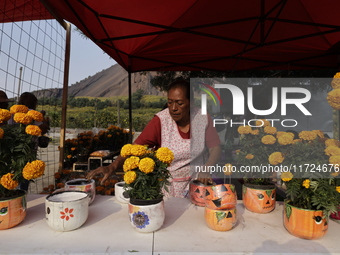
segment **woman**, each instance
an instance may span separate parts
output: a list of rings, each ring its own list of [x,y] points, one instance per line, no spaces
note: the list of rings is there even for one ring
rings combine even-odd
[[[210,173],[204,172],[196,172],[195,166],[200,166],[204,165],[208,166],[216,164],[220,158],[221,153],[220,142],[218,135],[209,116],[200,114],[198,108],[190,112],[190,84],[185,81],[177,81],[169,85],[168,92],[168,99],[167,108],[156,114],[154,118],[150,121],[138,138],[136,139],[135,144],[146,145],[151,148],[167,147],[173,151],[175,159],[171,164],[169,169],[172,176],[171,185],[169,192],[166,196],[179,197],[186,197],[189,189],[189,182],[193,177],[204,183],[212,182]],[[107,166],[100,167],[90,172],[87,176],[90,180],[95,174],[104,173],[102,184],[113,173],[123,165],[125,158],[120,156],[114,162]]]

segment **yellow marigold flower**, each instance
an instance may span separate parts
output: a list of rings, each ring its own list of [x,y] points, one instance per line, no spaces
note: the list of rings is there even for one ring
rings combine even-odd
[[[124,163],[123,166],[124,173],[125,172],[129,171],[131,170],[137,168],[140,160],[139,157],[134,156],[130,156],[132,157],[127,158]]]
[[[238,149],[234,152],[237,154],[238,154],[242,151],[239,149]]]
[[[11,114],[10,111],[9,111],[6,109],[0,109],[0,123],[3,123],[7,121],[11,118]]]
[[[327,100],[330,106],[334,109],[339,110],[340,108],[340,89],[338,88],[336,89],[335,89],[331,91],[327,94]]]
[[[268,134],[274,135],[277,131],[276,127],[275,127],[268,126],[264,127],[264,131],[267,135]]]
[[[330,156],[329,159],[329,163],[335,165],[337,164],[340,165],[340,155],[332,155],[334,156]]]
[[[21,112],[14,114],[14,121],[18,123],[24,124],[26,125],[32,122],[33,121],[32,117],[28,115],[25,113],[19,113]]]
[[[268,159],[270,164],[275,165],[277,165],[283,162],[284,158],[283,154],[280,152],[275,152],[271,154]]]
[[[290,135],[292,138],[293,140],[295,137],[294,133],[290,132],[286,132],[286,133],[282,135]]]
[[[330,146],[334,146],[332,145],[336,146],[339,146],[340,144],[340,142],[338,140],[334,139],[327,139],[325,142],[325,146],[327,147]]]
[[[29,109],[27,106],[23,105],[13,105],[10,109],[10,113],[14,114],[17,113],[26,113],[30,110]]]
[[[317,138],[317,134],[315,132],[309,131],[301,131],[299,134],[299,138],[300,138],[306,141],[311,141]]]
[[[33,120],[40,122],[42,122],[44,119],[43,114],[41,112],[34,110],[29,110],[27,113],[27,115],[31,116]]]
[[[303,182],[302,186],[303,186],[308,189],[310,186],[310,180],[309,179],[305,179]]]
[[[4,131],[1,127],[0,129],[0,139],[2,139],[4,135]]]
[[[136,180],[137,176],[136,172],[134,171],[129,171],[125,173],[124,176],[124,180],[126,184],[130,184],[134,182]]]
[[[165,147],[160,147],[156,152],[156,157],[161,161],[167,164],[170,164],[174,159],[174,155],[172,151],[169,148]]]
[[[259,130],[257,129],[253,130],[251,132],[252,135],[258,135],[259,134]]]
[[[340,155],[340,148],[336,146],[333,145],[333,146],[326,147],[326,149],[324,151],[327,156],[329,156]]]
[[[252,128],[248,125],[244,126],[239,126],[238,129],[238,133],[241,134],[250,134],[252,130]]]
[[[36,161],[28,162],[24,168],[22,173],[24,178],[28,180],[35,179],[43,175],[45,170],[45,164],[43,161],[39,160],[34,160]]]
[[[276,136],[278,138],[282,135],[286,134],[286,132],[282,131],[277,131]]]
[[[142,145],[140,145],[134,144],[136,145],[132,145],[131,150],[131,155],[137,156],[141,156],[144,155],[147,151],[147,150],[146,146]]]
[[[334,76],[332,80],[331,85],[333,89],[339,89],[340,87],[340,78],[339,80],[340,76],[340,72],[337,72]]]
[[[232,164],[228,163],[227,163],[223,169],[224,176],[225,175],[230,176],[232,173]]]
[[[340,186],[337,186],[336,189],[337,192],[340,193]]]
[[[289,133],[285,133],[287,134],[281,135],[278,139],[278,143],[282,145],[286,145],[294,143],[293,142],[293,138]]]
[[[139,169],[143,172],[147,174],[153,172],[155,165],[155,163],[153,159],[147,157],[142,159],[141,159],[139,163]]]
[[[18,182],[15,180],[13,180],[14,174],[10,173],[6,173],[8,174],[3,175],[0,180],[0,184],[4,187],[9,190],[13,190],[14,189],[18,186]]]
[[[317,136],[321,138],[324,138],[324,133],[320,130],[312,130],[312,132],[316,133]]]
[[[266,135],[262,137],[261,142],[264,144],[270,145],[268,144],[274,144],[276,142],[276,138],[274,136],[270,135]]]
[[[131,155],[131,152],[132,144],[127,144],[123,146],[121,150],[120,155],[123,157],[127,157]]]
[[[28,125],[25,130],[26,133],[30,135],[36,136],[40,136],[42,132],[40,128],[38,126],[34,125]]]
[[[291,172],[283,172],[281,175],[281,179],[285,182],[289,182],[291,179],[292,181],[293,175]]]
[[[269,121],[264,119],[261,119],[256,121],[256,126],[259,127],[264,127],[271,126],[271,125]]]
[[[248,159],[253,159],[254,157],[254,155],[252,154],[248,154],[244,157]]]
[[[340,172],[335,172],[331,173],[331,176],[336,177],[340,174]]]
[[[302,139],[294,139],[292,143],[294,144],[298,142],[302,142]]]

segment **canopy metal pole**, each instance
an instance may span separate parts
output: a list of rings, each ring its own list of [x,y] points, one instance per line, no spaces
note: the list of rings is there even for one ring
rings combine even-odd
[[[131,73],[129,69],[128,74],[128,86],[129,102],[129,143],[132,143],[133,138],[132,129],[132,98],[131,77]]]

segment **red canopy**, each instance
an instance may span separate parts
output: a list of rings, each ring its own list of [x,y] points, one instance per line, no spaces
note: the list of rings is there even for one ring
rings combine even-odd
[[[266,69],[303,69],[338,68],[339,62],[340,18],[339,20],[340,6],[338,0],[313,1],[309,0],[218,0],[212,1],[202,0],[42,0],[56,15],[70,22],[76,26],[123,67],[130,72],[146,70],[214,70],[224,71],[231,70]],[[12,5],[17,4],[33,6],[25,17],[31,17],[36,19],[51,18],[49,13],[37,15],[37,11],[44,7],[38,0],[6,0],[0,4],[1,9],[0,18],[3,22],[24,19],[22,13],[13,13]],[[29,7],[20,9],[28,12]]]

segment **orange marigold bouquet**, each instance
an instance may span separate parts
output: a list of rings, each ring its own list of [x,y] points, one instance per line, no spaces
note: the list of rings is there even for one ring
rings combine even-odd
[[[32,181],[44,174],[45,164],[43,161],[37,159],[37,139],[41,134],[41,129],[33,123],[43,121],[43,116],[40,112],[33,110],[29,110],[25,105],[13,105],[10,110],[0,109],[0,192],[0,198],[12,196],[20,183],[26,179],[27,180]],[[6,122],[14,122],[10,124]]]
[[[148,149],[146,146],[140,145],[125,144],[121,150],[121,156],[126,157],[123,167],[124,173],[125,188],[131,198],[149,200],[163,198],[163,189],[167,192],[167,188],[170,184],[169,179],[171,176],[169,171],[167,168],[174,159],[174,155],[172,151],[164,146],[156,150],[156,151]]]

